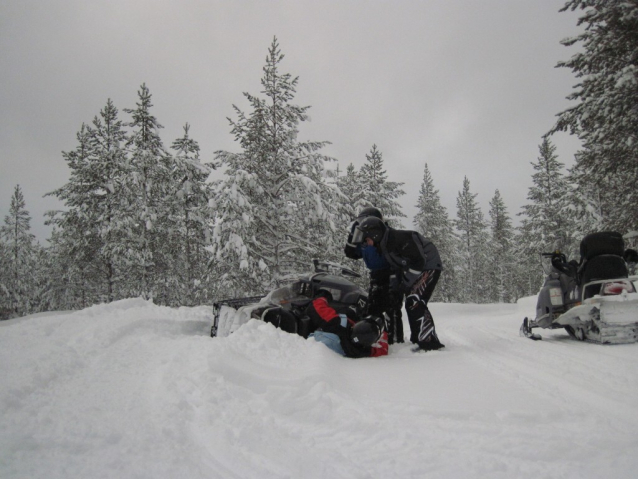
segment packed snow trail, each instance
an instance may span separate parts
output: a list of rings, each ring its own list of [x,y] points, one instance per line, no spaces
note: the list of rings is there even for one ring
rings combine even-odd
[[[227,338],[209,338],[211,308],[163,308],[137,298],[70,313],[49,313],[0,323],[0,477],[5,478],[347,478],[574,478],[635,478],[638,465],[638,344],[606,346],[575,342],[562,331],[546,331],[542,342],[517,336],[521,318],[534,310],[533,298],[516,305],[431,305],[444,350],[413,354],[408,344],[392,345],[388,357],[352,360],[338,356],[323,345],[281,331],[259,321],[251,321]]]

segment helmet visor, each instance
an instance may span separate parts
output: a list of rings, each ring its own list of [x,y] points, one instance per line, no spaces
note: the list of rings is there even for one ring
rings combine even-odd
[[[365,238],[364,232],[358,227],[360,226],[356,226],[354,230],[352,241],[353,244],[362,244]]]

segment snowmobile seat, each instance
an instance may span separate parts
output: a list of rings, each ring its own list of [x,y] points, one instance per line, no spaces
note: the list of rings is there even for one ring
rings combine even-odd
[[[620,233],[611,231],[607,231],[603,232],[599,232],[586,235],[581,242],[580,247],[581,263],[589,260],[597,256],[604,255],[614,255],[622,257],[624,254],[624,241],[622,236]]]
[[[628,272],[627,266],[622,256],[610,254],[606,254],[593,257],[584,263],[580,273],[581,282],[581,286],[591,281],[600,280],[620,278],[628,278]]]
[[[620,233],[608,231],[589,234],[584,237],[580,244],[581,264],[579,270],[579,283],[581,286],[591,281],[618,278],[628,278],[628,270],[624,258],[624,243],[622,235]]]

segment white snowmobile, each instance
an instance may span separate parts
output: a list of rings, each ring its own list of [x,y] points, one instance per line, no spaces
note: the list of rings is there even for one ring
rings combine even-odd
[[[285,331],[298,334],[306,338],[313,330],[309,319],[303,313],[308,304],[320,294],[327,296],[329,303],[337,312],[346,314],[350,317],[362,317],[367,307],[368,295],[362,288],[347,278],[361,277],[358,273],[348,268],[331,263],[322,262],[313,259],[314,272],[297,276],[291,279],[290,283],[274,290],[264,296],[257,296],[224,300],[214,303],[213,308],[214,321],[211,330],[211,337],[226,337],[251,319],[260,319],[271,323]]]
[[[558,251],[553,253],[542,253],[542,259],[551,260],[551,266],[542,264],[547,275],[543,286],[538,296],[535,319],[531,320],[526,317],[520,329],[520,335],[536,340],[542,339],[539,334],[532,332],[533,328],[558,329],[563,328],[575,339],[602,344],[612,344],[633,343],[638,341],[638,276],[629,276],[626,260],[627,253],[636,254],[633,250],[624,251],[623,237],[617,232],[599,232],[586,235],[580,246],[580,263],[573,260],[568,262],[564,254]]]

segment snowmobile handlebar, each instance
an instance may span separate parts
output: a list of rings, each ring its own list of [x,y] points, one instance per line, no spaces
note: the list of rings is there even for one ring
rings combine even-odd
[[[354,277],[359,278],[362,276],[360,274],[348,268],[338,264],[327,262],[322,262],[317,259],[313,259],[313,263],[314,267],[316,273],[320,272],[337,274],[346,277]]]

